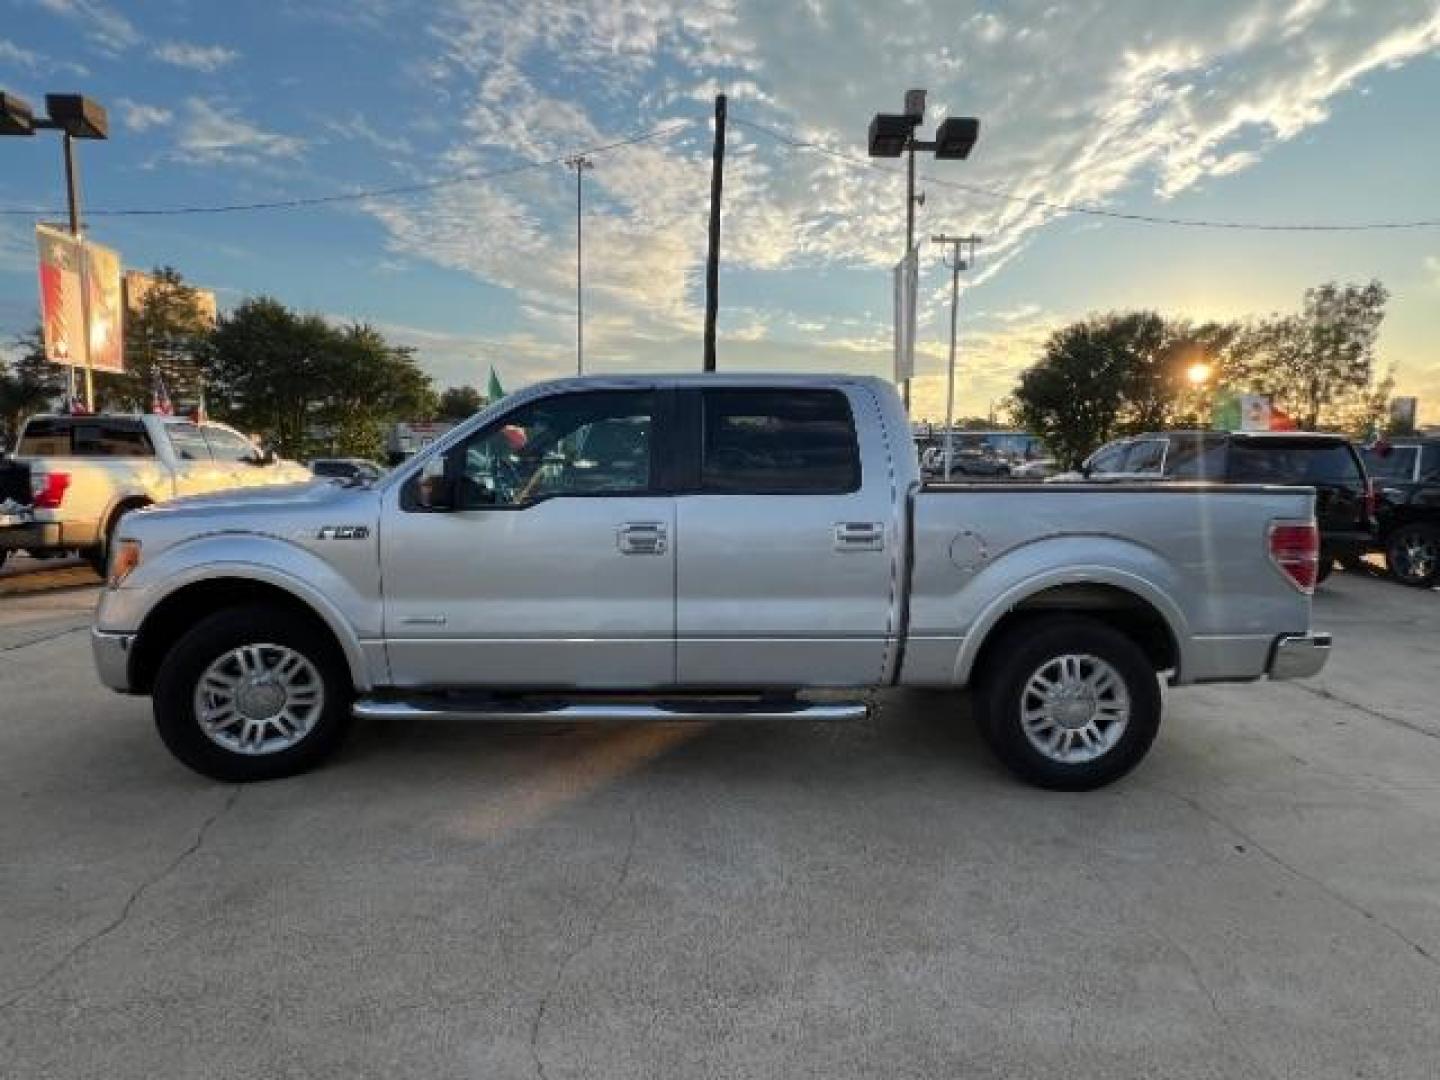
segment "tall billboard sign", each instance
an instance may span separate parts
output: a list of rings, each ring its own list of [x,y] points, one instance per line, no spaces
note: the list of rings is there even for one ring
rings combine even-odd
[[[123,305],[120,258],[115,251],[80,239],[64,230],[37,224],[41,310],[45,356],[54,363],[108,373],[123,373]]]

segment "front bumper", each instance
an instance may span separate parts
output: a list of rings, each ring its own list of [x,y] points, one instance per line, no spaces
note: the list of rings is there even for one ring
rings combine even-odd
[[[91,633],[92,654],[101,683],[116,692],[127,693],[131,690],[129,679],[129,661],[135,635],[109,633],[92,628]]]
[[[1325,633],[1283,635],[1275,643],[1268,667],[1268,673],[1272,679],[1293,679],[1310,677],[1319,673],[1328,661],[1332,644],[1332,635]]]

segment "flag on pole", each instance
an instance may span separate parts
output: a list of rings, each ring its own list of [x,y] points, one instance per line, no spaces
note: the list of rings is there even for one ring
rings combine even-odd
[[[206,402],[204,385],[200,386],[197,404],[191,413],[191,418],[195,424],[202,424],[208,422],[208,414]]]
[[[152,394],[151,411],[155,415],[170,416],[174,413],[173,405],[161,373],[155,372]]]
[[[506,395],[501,384],[493,365],[491,365],[487,389],[487,397],[490,403],[493,403],[500,400]]]

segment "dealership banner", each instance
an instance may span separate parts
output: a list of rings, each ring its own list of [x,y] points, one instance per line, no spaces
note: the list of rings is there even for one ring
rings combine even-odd
[[[912,378],[914,371],[914,356],[917,322],[918,273],[918,249],[913,249],[897,263],[893,270],[894,310],[894,382],[902,383]]]
[[[115,251],[80,239],[63,230],[37,224],[36,237],[39,256],[40,297],[45,354],[54,363],[114,373],[123,372],[123,307],[120,257]]]

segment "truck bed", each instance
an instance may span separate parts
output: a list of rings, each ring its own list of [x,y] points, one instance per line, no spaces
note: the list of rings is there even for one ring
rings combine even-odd
[[[922,484],[913,501],[909,642],[901,681],[920,684],[968,678],[967,638],[982,636],[991,622],[1048,590],[1061,607],[1067,590],[1090,600],[1109,591],[1139,597],[1166,617],[1178,655],[1174,682],[1263,674],[1274,637],[1308,626],[1309,601],[1268,557],[1268,533],[1275,522],[1304,522],[1313,516],[1314,489],[1198,483],[1048,484],[951,483]]]

